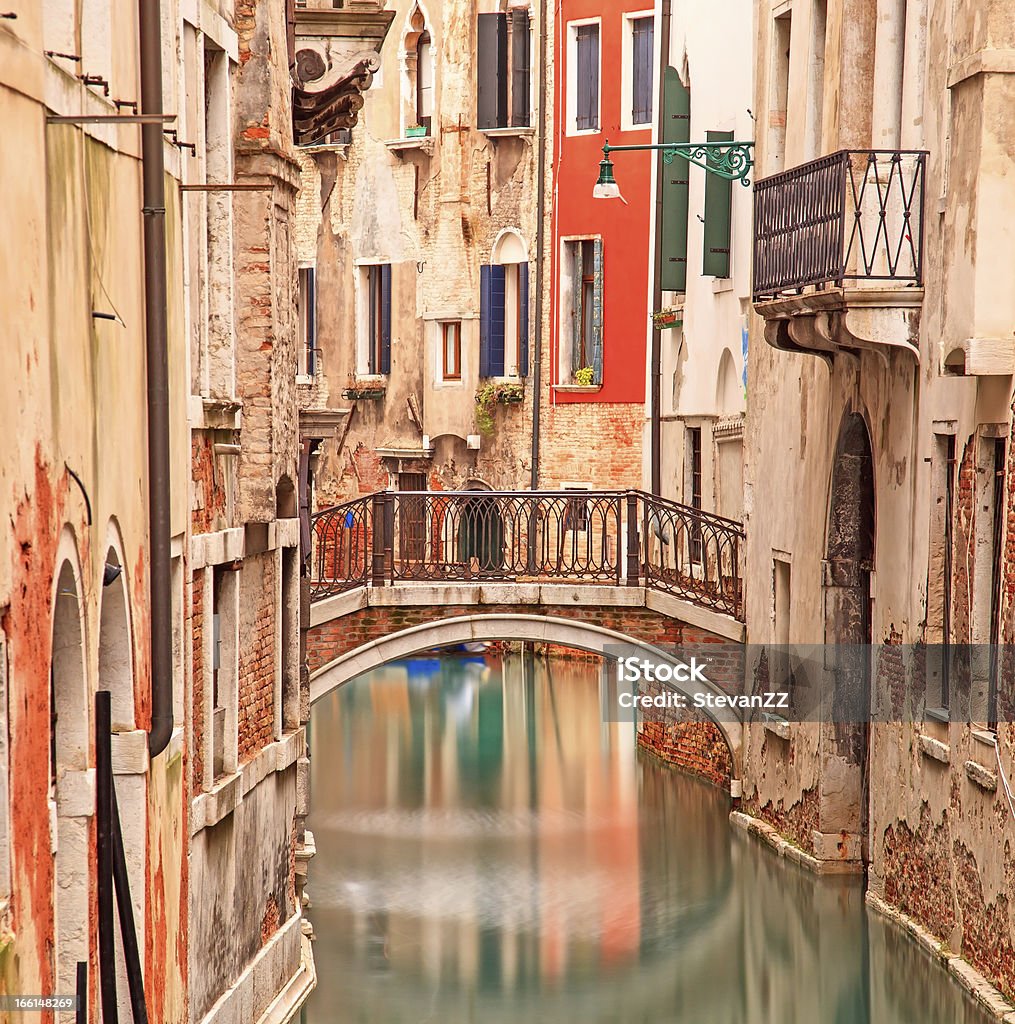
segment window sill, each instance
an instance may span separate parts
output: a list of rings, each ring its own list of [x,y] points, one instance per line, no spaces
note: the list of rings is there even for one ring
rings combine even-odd
[[[315,376],[311,374],[301,374],[297,373],[295,379],[297,386],[312,386],[315,381]]]
[[[712,283],[712,290],[714,294],[719,294],[733,291],[733,280],[728,276],[723,278],[713,278]]]
[[[535,135],[535,128],[531,126],[505,126],[501,127],[480,129],[482,133],[492,138],[531,137]]]
[[[598,393],[603,389],[601,384],[588,385],[566,384],[553,385],[553,390],[557,392],[570,394],[575,393],[579,394],[586,393]]]
[[[297,152],[302,152],[311,154],[321,152],[325,152],[334,153],[344,160],[348,160],[349,143],[332,144],[328,143],[323,143],[306,146],[301,146],[297,147]]]
[[[397,152],[416,150],[425,152],[428,156],[432,156],[434,149],[434,140],[433,136],[418,136],[420,137],[404,138],[387,140],[383,143],[390,151]]]

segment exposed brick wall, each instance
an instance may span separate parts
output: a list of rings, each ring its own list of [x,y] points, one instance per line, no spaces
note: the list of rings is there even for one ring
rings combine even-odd
[[[268,552],[245,559],[241,582],[239,654],[238,759],[242,765],[272,741],[274,730],[275,649],[276,639],[276,577],[274,553]]]
[[[223,527],[226,510],[226,497],[224,485],[214,454],[213,434],[193,431],[191,435],[191,469],[193,486],[192,493],[191,527],[194,534],[208,533]]]
[[[204,724],[204,702],[205,698],[204,675],[204,573],[200,571],[193,576],[191,593],[192,607],[192,666],[193,670],[192,683],[192,701],[191,724],[192,746],[190,754],[192,792],[196,795],[203,789],[205,745]]]
[[[762,806],[755,797],[745,797],[742,806],[743,811],[772,825],[784,836],[795,842],[808,853],[814,853],[812,832],[819,827],[819,801],[818,790],[814,788],[805,791],[799,800],[786,807],[781,800],[777,803],[769,801]]]
[[[728,791],[732,772],[732,761],[729,750],[718,728],[711,722],[685,713],[685,721],[646,721],[639,726],[638,739],[639,745],[668,763],[705,779],[715,785]]]
[[[587,482],[595,488],[636,488],[642,485],[642,439],[645,422],[644,406],[636,404],[608,404],[593,402],[554,404],[548,400],[543,404],[540,461],[540,487],[554,489],[563,481]]]
[[[941,940],[949,939],[955,923],[955,907],[950,864],[950,834],[947,812],[941,823],[933,824],[928,809],[925,804],[921,810],[920,823],[915,832],[907,823],[900,821],[886,830],[884,835],[885,899],[903,912],[917,919]]]

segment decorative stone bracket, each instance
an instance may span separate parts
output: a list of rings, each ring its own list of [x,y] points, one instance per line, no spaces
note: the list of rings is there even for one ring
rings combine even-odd
[[[890,289],[833,288],[755,304],[755,310],[765,319],[765,339],[771,345],[779,350],[817,355],[830,365],[838,352],[857,353],[865,349],[876,352],[888,365],[892,351],[904,351],[919,360],[918,336],[920,313],[924,292],[921,288]]]

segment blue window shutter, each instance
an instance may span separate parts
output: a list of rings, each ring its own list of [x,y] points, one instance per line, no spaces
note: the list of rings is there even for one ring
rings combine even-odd
[[[380,374],[389,374],[391,367],[391,264],[385,264],[380,267],[381,277],[381,357],[379,370]]]
[[[713,174],[706,174],[704,210],[703,275],[724,278],[729,277],[730,265],[732,182]],[[716,131],[706,131],[707,142],[721,142],[732,141],[734,132]]]
[[[594,371],[593,380],[595,384],[601,384],[603,380],[603,243],[601,239],[596,239],[593,244],[594,276],[592,322],[592,367]]]
[[[529,263],[518,264],[519,312],[519,365],[518,370],[519,376],[524,377],[528,375],[529,347]]]
[[[479,377],[490,377],[490,351],[492,303],[491,298],[491,266],[483,265],[480,269],[480,341],[479,364]]]
[[[490,269],[490,295],[491,301],[489,359],[490,363],[490,376],[503,376],[505,372],[505,310],[506,288],[506,268],[501,265],[492,265]]]

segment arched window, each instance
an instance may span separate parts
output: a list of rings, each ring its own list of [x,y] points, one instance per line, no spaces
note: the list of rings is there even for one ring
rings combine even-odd
[[[501,234],[494,246],[491,265],[481,267],[481,302],[480,377],[525,377],[528,371],[529,300],[529,275],[525,244],[516,232],[508,230]]]
[[[419,35],[416,46],[416,119],[418,125],[425,128],[427,136],[431,134],[433,78],[433,60],[430,34],[425,30]]]

